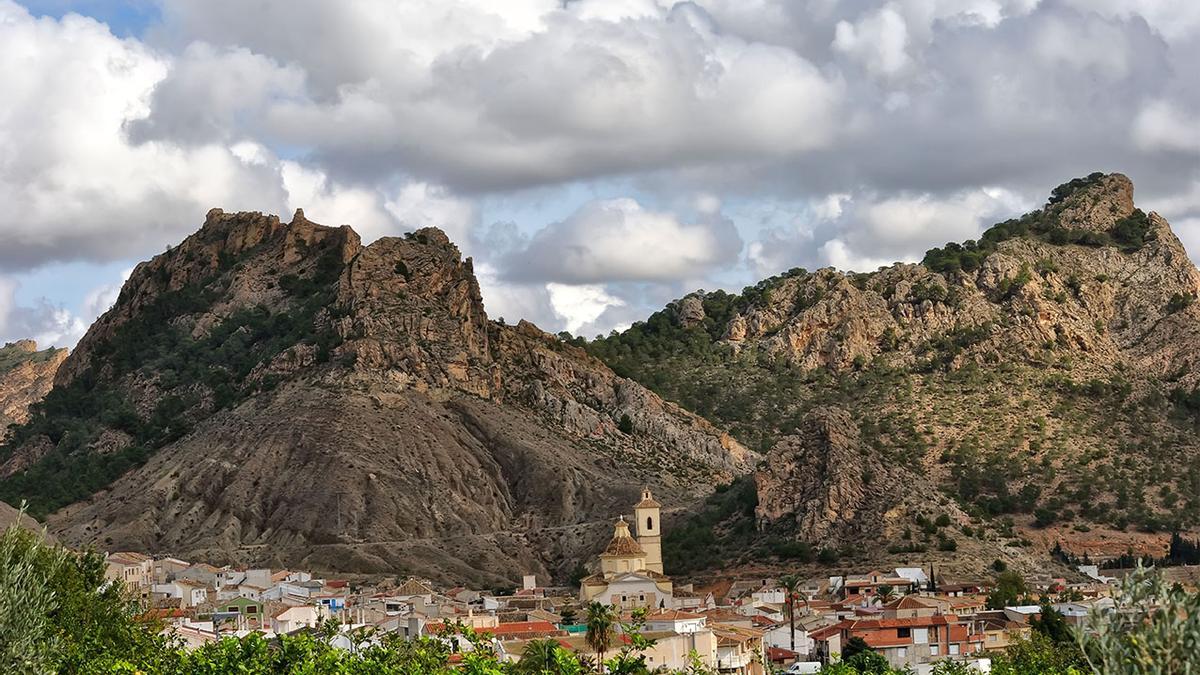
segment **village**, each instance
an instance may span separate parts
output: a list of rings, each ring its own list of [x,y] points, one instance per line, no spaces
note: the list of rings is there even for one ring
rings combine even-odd
[[[355,628],[411,639],[422,636],[450,639],[454,650],[471,648],[448,634],[447,627],[467,627],[488,640],[502,660],[516,661],[531,641],[550,638],[569,651],[584,657],[599,657],[585,638],[587,610],[596,603],[611,607],[624,631],[636,630],[650,642],[644,653],[649,668],[684,669],[697,662],[712,671],[740,675],[815,672],[858,642],[885,657],[892,666],[927,673],[935,662],[950,658],[988,672],[988,653],[1000,651],[1029,634],[1043,604],[1016,604],[988,608],[992,582],[942,579],[933,569],[910,567],[806,579],[795,577],[728,580],[702,587],[674,583],[662,568],[660,505],[646,489],[628,521],[621,516],[591,575],[581,580],[579,589],[541,585],[536,577],[527,574],[521,587],[508,592],[439,587],[418,578],[366,585],[285,569],[238,569],[126,551],[107,554],[107,578],[123,582],[141,602],[149,616],[163,621],[165,631],[190,649],[228,637],[260,633],[266,638],[312,630],[334,619],[342,632],[334,637],[335,645],[353,650]],[[1049,577],[1024,580],[1033,596],[1043,598],[1070,624],[1078,625],[1092,611],[1111,607],[1110,593],[1116,578],[1103,576],[1096,566],[1081,565],[1079,582]]]

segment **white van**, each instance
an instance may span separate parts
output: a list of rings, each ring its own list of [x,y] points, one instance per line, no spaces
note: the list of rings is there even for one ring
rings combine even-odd
[[[819,673],[822,667],[821,662],[809,661],[804,662],[794,662],[785,672],[786,675],[811,675]]]

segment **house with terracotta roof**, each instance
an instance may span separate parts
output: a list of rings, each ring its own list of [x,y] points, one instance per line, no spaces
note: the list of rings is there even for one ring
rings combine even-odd
[[[153,561],[154,578],[156,583],[165,583],[174,579],[177,574],[191,566],[190,562],[171,557],[166,557]]]
[[[222,570],[214,566],[204,563],[194,563],[185,569],[178,571],[175,575],[175,579],[185,579],[200,582],[205,584],[211,588],[219,588],[218,578]]]
[[[649,488],[642,491],[642,499],[635,507],[635,520],[640,535],[635,539],[623,515],[615,524],[613,537],[599,557],[600,572],[584,578],[581,582],[580,599],[586,603],[595,601],[625,609],[640,608],[670,608],[674,606],[672,581],[662,573],[660,522],[660,506],[653,498]]]
[[[844,620],[828,628],[814,633],[815,651],[820,660],[827,662],[853,637],[860,637],[874,650],[884,656],[893,667],[900,668],[913,667],[947,658],[966,657],[982,652],[985,636],[975,622],[966,622],[953,615],[938,615],[925,617],[852,619]]]
[[[717,670],[721,673],[735,673],[739,675],[764,675],[767,671],[762,659],[766,652],[766,646],[764,642],[764,631],[752,628],[715,623],[710,628],[717,641]]]
[[[897,595],[904,594],[918,590],[912,579],[907,578],[896,573],[884,573],[874,570],[862,575],[848,575],[843,582],[841,589],[843,596],[856,595],[877,596],[882,588],[888,588]]]
[[[1002,610],[980,612],[973,617],[985,636],[983,647],[985,651],[1003,651],[1019,639],[1028,639],[1033,631],[1029,625],[1011,620]]]
[[[705,615],[676,609],[664,609],[649,613],[645,616],[645,625],[648,631],[661,632],[667,631],[682,634],[699,632],[707,629],[707,619]]]
[[[795,623],[795,646],[794,651],[801,656],[806,656],[812,653],[815,645],[811,633],[834,622],[819,614],[797,614]],[[770,648],[786,649],[793,652],[791,623],[787,621],[774,622],[768,625],[756,621],[754,627],[764,631],[764,642]]]

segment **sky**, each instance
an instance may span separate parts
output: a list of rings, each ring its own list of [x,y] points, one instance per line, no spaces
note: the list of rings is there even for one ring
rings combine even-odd
[[[210,207],[289,214],[299,207],[315,222],[352,225],[367,241],[428,226],[442,227],[475,264],[489,316],[590,336],[625,327],[691,291],[740,288],[793,267],[869,271],[896,261],[917,261],[929,247],[975,237],[989,225],[1040,206],[1053,186],[1093,171],[1121,171],[1134,179],[1138,205],[1166,216],[1195,257],[1200,244],[1200,3],[1168,0],[344,0],[0,0],[0,343],[22,337],[69,348],[113,301],[132,267],[196,231]]]

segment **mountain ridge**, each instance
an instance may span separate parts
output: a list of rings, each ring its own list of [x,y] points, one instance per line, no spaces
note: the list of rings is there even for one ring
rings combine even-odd
[[[563,578],[604,536],[609,523],[646,484],[679,505],[703,498],[706,486],[750,471],[758,457],[708,422],[611,373],[601,362],[526,323],[509,327],[487,320],[471,264],[439,229],[427,229],[363,246],[352,229],[317,226],[298,212],[290,224],[264,214],[211,211],[197,234],[134,270],[113,308],[99,318],[60,369],[53,389],[2,451],[11,470],[0,482],[0,492],[10,501],[26,496],[65,542],[249,562],[267,560],[349,571],[407,570],[441,578],[496,583],[530,572]]]
[[[812,415],[830,406],[847,412],[871,459],[842,463],[852,470],[879,477],[903,468],[908,484],[928,497],[916,506],[896,487],[884,489],[862,509],[854,527],[867,527],[890,552],[872,551],[826,526],[837,518],[803,506],[827,502],[822,486],[809,486],[811,494],[784,495],[768,488],[789,470],[759,484],[755,536],[727,534],[750,554],[729,553],[730,560],[759,564],[775,550],[797,550],[794,544],[840,548],[846,556],[907,564],[934,557],[978,575],[992,562],[984,548],[966,556],[960,546],[981,541],[1010,563],[1044,556],[1056,540],[1082,554],[1117,555],[1129,547],[1158,553],[1170,529],[1193,529],[1200,485],[1200,444],[1193,421],[1200,402],[1196,393],[1200,276],[1164,218],[1135,209],[1132,183],[1122,174],[1095,174],[1060,185],[1043,208],[992,227],[978,240],[932,249],[921,263],[898,263],[871,273],[793,270],[736,293],[691,293],[623,333],[594,341],[574,340],[615,369],[718,424],[767,457],[768,470],[795,457],[793,436],[812,437]],[[834,532],[827,542],[806,540],[806,532]],[[821,469],[811,453],[799,471]],[[952,524],[929,528],[934,519]]]

